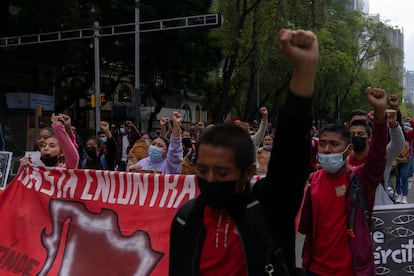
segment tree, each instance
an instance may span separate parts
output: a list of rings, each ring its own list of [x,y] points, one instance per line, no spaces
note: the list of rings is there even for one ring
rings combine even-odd
[[[141,34],[141,58],[142,86],[148,88],[143,92],[143,97],[155,96],[156,99],[161,99],[164,94],[173,94],[180,90],[199,92],[206,89],[206,75],[218,64],[220,52],[217,41],[210,35],[208,30],[192,29],[184,30]],[[19,75],[22,67],[8,68],[2,72],[1,78],[3,86],[14,87],[16,83],[25,83],[20,89],[26,91],[42,90],[52,92],[53,86],[57,91],[57,106],[67,107],[72,105],[81,97],[86,97],[94,81],[93,52],[90,47],[91,41],[79,41],[27,46],[13,49],[2,49],[0,54],[6,53],[10,64],[24,63],[24,68],[30,68],[30,74],[24,74],[28,81],[22,82],[12,80]],[[102,26],[134,22],[134,1],[106,0],[100,1],[60,0],[52,1],[40,0],[32,1],[22,0],[20,14],[9,17],[5,33],[12,35],[32,34],[53,31],[76,29],[92,26],[96,19]],[[113,72],[114,64],[118,64],[121,71],[114,81],[103,81],[103,88],[108,89],[109,97],[113,93],[121,75],[128,74],[132,77],[134,70],[134,51],[135,43],[133,35],[100,39],[101,72]],[[141,20],[146,21],[188,16],[208,13],[211,2],[203,0],[197,1],[177,0],[175,1],[141,1]],[[154,77],[161,78],[163,83],[162,87],[155,87]],[[53,78],[51,73],[45,78],[40,78],[42,72],[55,72],[57,77]],[[74,87],[70,87],[73,78],[84,82]],[[158,101],[158,106],[163,107],[162,101]],[[61,83],[68,87],[60,87]]]

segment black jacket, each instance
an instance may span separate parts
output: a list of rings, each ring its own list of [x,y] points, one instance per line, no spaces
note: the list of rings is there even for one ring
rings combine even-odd
[[[257,182],[252,189],[246,189],[243,202],[238,207],[228,211],[236,223],[242,242],[247,263],[248,274],[255,276],[264,274],[267,244],[260,233],[256,231],[257,220],[251,218],[247,206],[253,200],[259,201],[263,215],[266,219],[275,242],[282,250],[284,257],[293,275],[295,268],[295,218],[301,204],[304,186],[308,175],[308,168],[310,161],[310,133],[312,117],[311,112],[311,98],[302,98],[289,93],[286,101],[279,111],[273,148],[266,177]],[[184,225],[181,218],[174,217],[171,228],[170,244],[169,275],[175,276],[198,275],[200,257],[205,234],[203,223],[203,211],[204,207],[202,194],[194,202]]]

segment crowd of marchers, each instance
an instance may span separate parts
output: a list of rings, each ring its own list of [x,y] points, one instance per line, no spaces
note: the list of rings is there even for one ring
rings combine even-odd
[[[260,121],[252,123],[231,119],[219,124],[205,125],[202,121],[183,128],[181,113],[173,111],[170,118],[160,118],[160,133],[144,133],[128,120],[117,126],[102,120],[97,134],[84,140],[78,136],[67,114],[52,114],[51,127],[40,130],[37,142],[41,162],[46,166],[55,167],[169,174],[191,174],[196,176],[200,194],[180,207],[171,224],[169,275],[260,275],[264,273],[280,275],[376,275],[369,225],[374,205],[406,203],[410,179],[413,175],[414,120],[407,118],[403,122],[399,108],[399,98],[380,88],[367,87],[364,93],[371,110],[358,109],[351,112],[346,122],[327,124],[318,128],[312,125],[312,100],[319,56],[318,39],[312,31],[284,29],[278,32],[281,52],[292,62],[294,67],[287,96],[272,127],[266,107],[259,108]],[[302,265],[295,264],[295,240],[296,230],[306,235],[302,253]],[[31,156],[21,159],[20,170],[32,165]],[[249,183],[254,175],[262,176],[253,186]]]

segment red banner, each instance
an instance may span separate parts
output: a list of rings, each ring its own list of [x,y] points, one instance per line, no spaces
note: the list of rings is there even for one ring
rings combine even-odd
[[[198,193],[194,175],[166,175],[87,170],[47,169],[43,167],[29,167],[21,174],[15,177],[0,197],[0,216],[1,220],[0,247],[0,275],[140,275],[168,275],[169,233],[171,221],[179,206]]]

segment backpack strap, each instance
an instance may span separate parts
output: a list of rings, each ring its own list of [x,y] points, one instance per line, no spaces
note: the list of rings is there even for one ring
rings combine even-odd
[[[193,207],[195,202],[195,198],[192,198],[182,205],[178,211],[176,217],[177,222],[183,226],[185,226],[190,216],[190,213]]]
[[[354,229],[355,222],[356,204],[358,203],[369,225],[370,225],[369,213],[367,207],[366,201],[364,196],[360,182],[359,177],[355,171],[351,171],[349,174],[350,184],[352,189],[351,202],[351,209],[347,220],[348,230],[347,228],[347,233],[351,238],[355,238],[355,234]]]
[[[247,204],[246,209],[246,214],[248,222],[255,231],[258,236],[267,247],[265,252],[266,260],[264,271],[264,275],[280,275],[289,276],[292,274],[289,270],[284,256],[281,248],[277,244],[275,238],[271,234],[267,221],[264,215],[263,210],[258,200],[252,200]]]

